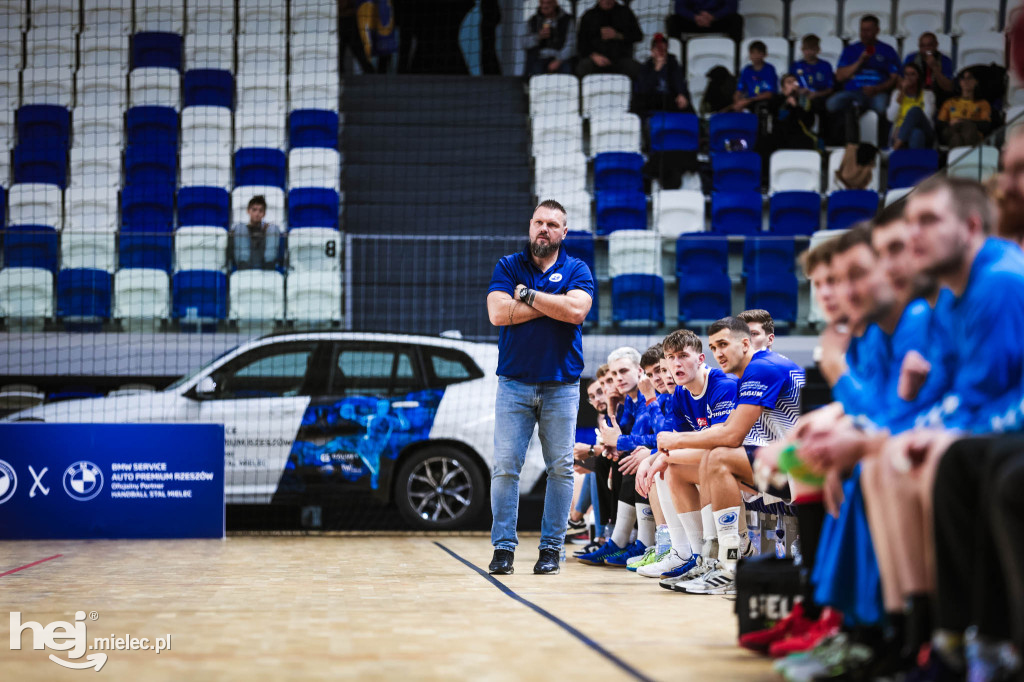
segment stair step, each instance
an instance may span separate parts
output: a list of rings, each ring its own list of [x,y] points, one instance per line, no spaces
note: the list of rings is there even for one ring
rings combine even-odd
[[[423,190],[446,191],[461,189],[496,188],[503,190],[529,192],[531,185],[531,177],[527,166],[429,165],[360,164],[346,162],[344,170],[344,183],[347,199],[351,199],[351,193],[366,189],[389,188],[400,190]]]
[[[500,187],[488,187],[471,189],[463,187],[444,191],[442,194],[435,190],[384,189],[371,187],[356,190],[346,189],[346,203],[412,205],[427,206],[431,205],[450,206],[455,203],[488,206],[498,210],[504,210],[508,208],[519,208],[526,206],[533,210],[533,195],[528,191],[514,191]]]
[[[472,235],[500,235],[521,236],[527,229],[533,207],[528,204],[491,205],[429,204],[398,205],[393,203],[385,204],[370,204],[347,202],[345,209],[346,230],[353,233],[366,232],[385,234],[413,234],[418,235],[441,234]]]
[[[365,110],[345,109],[345,125],[412,126],[420,125],[433,126],[470,126],[474,127],[503,126],[519,126],[525,128],[529,120],[524,113],[504,110],[463,110],[456,108],[444,110],[429,110],[413,109],[398,111],[381,111],[379,107],[371,104],[361,104],[360,107],[365,106]]]

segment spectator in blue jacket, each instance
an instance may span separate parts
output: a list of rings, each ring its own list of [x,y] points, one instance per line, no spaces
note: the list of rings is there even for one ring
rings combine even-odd
[[[843,90],[830,96],[825,106],[830,114],[845,114],[834,118],[853,118],[855,122],[861,112],[869,108],[876,112],[880,121],[884,121],[890,93],[899,79],[900,61],[897,53],[891,46],[878,42],[879,19],[872,15],[863,15],[860,25],[860,41],[847,46],[842,52],[835,74],[836,80],[843,84]],[[846,139],[846,143],[860,141]],[[854,127],[847,123],[847,129]],[[881,134],[878,139],[885,139]]]
[[[725,33],[737,43],[741,41],[743,36],[743,19],[738,10],[738,0],[675,0],[674,13],[667,18],[667,28],[670,36],[678,38],[685,34]]]
[[[765,61],[767,54],[767,47],[762,41],[756,40],[749,45],[749,53],[750,63],[742,69],[734,96],[733,110],[740,111],[747,109],[753,111],[762,106],[766,106],[779,88],[778,76],[773,66]]]
[[[683,69],[674,55],[668,53],[666,37],[660,32],[653,36],[651,47],[651,57],[643,64],[640,75],[635,84],[635,108],[641,116],[654,111],[684,112],[694,112]]]

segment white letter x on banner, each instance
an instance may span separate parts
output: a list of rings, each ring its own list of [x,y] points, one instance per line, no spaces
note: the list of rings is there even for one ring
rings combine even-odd
[[[44,496],[49,495],[49,489],[42,485],[41,480],[49,468],[45,466],[37,475],[32,466],[28,467],[30,473],[34,479],[34,482],[30,491],[29,497],[31,498],[35,496],[37,487],[41,491]]]

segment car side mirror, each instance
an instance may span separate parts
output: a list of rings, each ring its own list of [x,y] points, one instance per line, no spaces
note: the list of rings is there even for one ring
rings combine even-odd
[[[198,398],[208,398],[213,397],[217,389],[216,383],[212,377],[207,376],[201,379],[196,386],[195,392]]]

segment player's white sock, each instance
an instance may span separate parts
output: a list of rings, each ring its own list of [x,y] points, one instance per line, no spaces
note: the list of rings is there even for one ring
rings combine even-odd
[[[681,557],[688,557],[691,553],[690,546],[691,546],[679,517],[674,508],[668,483],[657,474],[654,478],[658,493],[659,502],[663,512],[671,539],[672,546]]]
[[[699,554],[703,543],[702,529],[701,511],[678,513],[678,518],[684,530],[690,548],[691,554]]]
[[[705,558],[712,558],[717,555],[718,549],[718,535],[713,512],[710,504],[705,506],[701,509],[701,513],[703,536],[703,543],[701,553]]]
[[[741,526],[742,507],[737,506],[722,509],[714,512],[714,517],[718,535],[719,545],[719,560],[728,570],[735,571],[736,563],[748,542],[746,528]]]
[[[653,545],[655,541],[656,523],[650,504],[638,502],[635,506],[637,518],[637,527],[638,529],[637,538],[645,547],[649,547]]]
[[[620,548],[625,548],[629,543],[630,535],[636,522],[636,510],[634,506],[622,501],[618,501],[615,526],[610,539]]]

